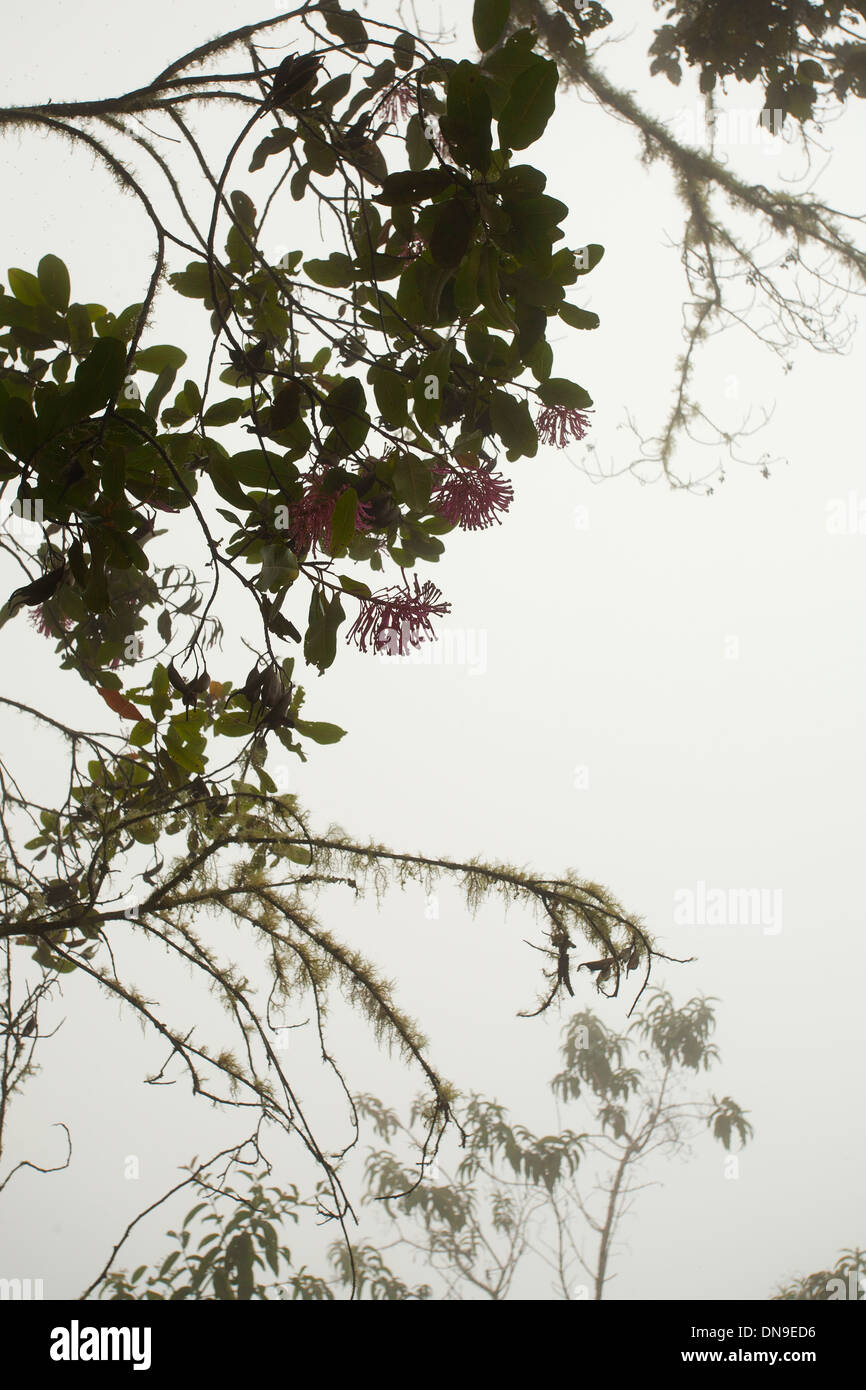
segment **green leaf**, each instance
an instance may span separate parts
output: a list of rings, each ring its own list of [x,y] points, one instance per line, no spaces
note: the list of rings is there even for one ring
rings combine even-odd
[[[20,397],[11,397],[0,385],[0,435],[5,446],[15,457],[23,462],[28,459],[37,446],[37,427],[32,408],[29,403]]]
[[[412,510],[420,513],[426,510],[429,504],[432,487],[432,476],[429,468],[419,457],[409,454],[399,456],[395,464],[392,482],[393,491],[398,500],[409,506]]]
[[[230,196],[230,203],[237,221],[247,232],[254,232],[256,221],[256,208],[249,196],[241,190],[234,190]]]
[[[462,317],[470,316],[478,307],[480,302],[478,289],[480,261],[482,252],[482,246],[477,243],[471,247],[458,268],[454,283],[454,301],[458,314]]]
[[[314,104],[318,107],[327,107],[332,108],[349,92],[351,85],[351,79],[349,73],[342,73],[326,83],[316,91],[313,100]]]
[[[289,427],[299,418],[301,403],[301,386],[296,380],[284,384],[276,391],[268,422],[268,432],[279,432]]]
[[[797,81],[806,84],[810,84],[827,80],[826,72],[820,63],[812,59],[808,59],[798,65],[797,70]]]
[[[249,243],[249,237],[245,238],[243,231],[239,226],[233,223],[228,232],[225,245],[228,263],[232,268],[244,273],[249,270],[253,262],[253,253]]]
[[[368,38],[365,26],[357,11],[344,11],[337,9],[326,9],[323,15],[326,27],[333,34],[352,52],[363,52],[368,44]]]
[[[202,398],[197,383],[191,379],[187,379],[184,383],[183,392],[184,397],[194,414],[200,410],[202,405]]]
[[[220,1301],[235,1301],[235,1295],[224,1269],[220,1266],[213,1268],[213,1285],[215,1294]]]
[[[222,498],[243,511],[247,510],[250,504],[237,479],[230,464],[213,456],[209,461],[207,472],[216,491]]]
[[[564,292],[558,281],[550,276],[539,275],[525,265],[521,265],[508,275],[506,283],[508,293],[514,297],[515,302],[525,308],[536,306],[544,308],[548,314],[555,314],[564,300]]]
[[[252,1238],[249,1232],[242,1232],[234,1237],[230,1242],[227,1253],[227,1262],[233,1263],[237,1273],[238,1300],[252,1300],[254,1289],[253,1260],[254,1254]]]
[[[152,821],[146,820],[135,823],[131,828],[132,837],[140,844],[155,844],[159,838],[159,827]],[[204,768],[203,764],[194,762],[191,758],[187,759],[181,748],[183,760],[176,756],[177,749],[168,746],[171,740],[167,739],[166,744],[170,757],[186,770],[192,772],[202,772]]]
[[[203,421],[206,426],[223,426],[234,422],[242,416],[247,402],[239,398],[227,398],[210,406],[203,416]]]
[[[489,168],[492,150],[492,107],[479,69],[470,61],[462,61],[452,70],[448,81],[446,111],[440,122],[440,128],[459,163],[484,172]]]
[[[70,350],[78,356],[82,356],[93,337],[92,323],[86,307],[80,304],[71,304],[67,312],[66,317],[69,333]]]
[[[261,1231],[267,1259],[274,1276],[279,1272],[279,1248],[277,1232],[269,1222],[261,1222]]]
[[[350,229],[353,245],[358,256],[364,258],[369,265],[372,249],[378,244],[382,227],[382,221],[378,208],[366,200],[361,203],[357,214],[351,218]]]
[[[250,738],[253,733],[253,726],[248,715],[234,711],[223,715],[215,723],[213,728],[216,735],[232,738]]]
[[[519,196],[509,195],[502,204],[511,224],[506,231],[496,233],[496,239],[500,246],[537,271],[546,270],[551,261],[553,244],[563,236],[557,224],[567,215],[568,209],[565,204],[545,194],[529,196],[525,195]]]
[[[382,60],[364,80],[366,86],[373,92],[381,91],[386,86],[393,82],[396,76],[396,65],[390,58]]]
[[[502,171],[496,186],[498,192],[507,197],[534,198],[544,193],[547,182],[546,174],[531,165],[513,165]]]
[[[553,368],[553,349],[545,339],[540,339],[528,355],[525,360],[536,380],[540,382],[547,380],[550,376]]]
[[[325,444],[326,449],[342,458],[360,448],[366,438],[371,422],[366,410],[366,398],[362,383],[356,378],[347,378],[336,386],[329,394],[321,409],[323,421],[332,428]]]
[[[460,265],[468,249],[477,220],[477,206],[472,199],[457,197],[437,206],[429,241],[430,253],[439,266],[456,267]]]
[[[453,178],[446,170],[437,168],[417,171],[408,170],[395,172],[387,176],[380,192],[372,201],[385,205],[410,204],[423,202],[453,186]]]
[[[169,280],[173,288],[180,294],[185,297],[209,300],[211,293],[210,279],[207,264],[203,262],[192,262],[187,265],[185,271],[169,274]]]
[[[485,374],[500,378],[513,375],[519,361],[514,348],[506,344],[502,338],[489,332],[474,319],[467,326],[465,332],[465,346],[471,360],[482,369]]]
[[[165,738],[165,749],[172,760],[187,772],[200,775],[205,769],[205,762],[195,746],[183,742],[176,726],[173,722]],[[159,828],[152,823],[145,822],[141,829],[133,827],[132,832],[135,838],[142,843],[153,844],[159,837]],[[142,837],[146,830],[147,838]]]
[[[71,364],[71,355],[67,350],[57,355],[51,365],[51,373],[55,380],[60,384],[65,384]]]
[[[8,273],[8,282],[16,298],[22,303],[29,306],[40,306],[47,307],[47,302],[39,281],[32,273],[18,268],[9,268]]]
[[[505,30],[510,14],[510,0],[475,0],[473,15],[473,30],[477,46],[484,52],[493,48],[500,40]]]
[[[544,309],[538,306],[519,304],[517,318],[519,330],[515,345],[516,350],[520,360],[526,362],[539,341],[544,339],[547,325],[547,314]]]
[[[176,371],[187,361],[187,354],[179,348],[171,345],[155,345],[138,351],[135,356],[134,363],[136,369],[151,373],[158,374],[168,367]]]
[[[490,92],[495,114],[498,119],[510,96],[516,78],[539,60],[535,47],[536,36],[530,28],[524,27],[517,30],[499,47],[485,55],[483,61],[483,70],[490,80]]]
[[[432,315],[433,304],[428,302],[429,273],[432,268],[421,259],[410,263],[401,275],[396,298],[397,311],[409,324],[427,322]]]
[[[426,135],[423,121],[419,115],[415,112],[408,122],[405,139],[409,164],[411,172],[418,172],[424,170],[430,163],[433,157],[433,148]]]
[[[505,392],[497,390],[492,393],[490,409],[491,421],[494,430],[504,442],[509,452],[509,459],[524,456],[532,457],[537,453],[538,443],[537,433],[526,402],[518,400]]]
[[[126,368],[126,350],[124,344],[116,338],[102,338],[95,341],[85,360],[77,367],[72,394],[79,419],[87,417],[116,397],[124,383]]]
[[[336,645],[337,631],[345,616],[341,601],[340,595],[335,593],[330,599],[326,598],[321,588],[314,588],[312,592],[307,631],[304,640],[304,655],[308,664],[316,666],[321,674],[333,663],[336,655]]]
[[[302,200],[306,193],[311,171],[310,165],[304,164],[295,171],[290,182],[290,193],[293,200],[297,202]]]
[[[310,129],[308,120],[303,140],[304,153],[312,171],[324,177],[328,177],[334,173],[337,167],[338,159],[337,152],[328,140],[324,139],[316,130]]]
[[[304,262],[304,268],[309,278],[319,285],[330,288],[348,288],[355,282],[356,274],[352,259],[346,253],[332,253],[327,260],[309,259]]]
[[[40,261],[38,267],[38,282],[44,299],[51,308],[64,313],[69,306],[70,296],[70,277],[67,267],[61,259],[51,254],[47,254]]]
[[[176,370],[170,366],[165,366],[160,372],[154,385],[148,395],[144,404],[146,412],[155,420],[160,406],[173,385],[176,378]]]
[[[185,406],[185,399],[181,391],[176,397],[173,405],[162,412],[161,421],[164,428],[175,428],[187,422],[191,417],[191,413]]]
[[[600,324],[599,316],[591,311],[587,311],[567,303],[560,306],[559,316],[565,323],[577,329],[586,330],[597,329]]]
[[[148,744],[151,740],[154,734],[155,726],[152,722],[145,720],[136,724],[129,736],[129,743],[136,747],[142,747]]]
[[[363,598],[370,598],[372,592],[369,586],[363,582],[346,575],[339,574],[337,577],[344,592],[349,594],[354,597]]]
[[[558,70],[555,61],[538,58],[515,79],[509,98],[498,119],[500,143],[503,148],[524,149],[539,140],[555,110]]]
[[[480,301],[495,326],[505,329],[514,330],[517,326],[512,313],[502,294],[500,278],[500,256],[493,244],[487,243],[481,248],[480,253],[477,283],[477,290]]]
[[[299,572],[298,560],[294,553],[282,543],[270,543],[262,546],[261,559],[261,570],[256,586],[263,590],[277,593],[288,588],[298,578]],[[279,631],[279,614],[274,612],[270,620],[273,631]]]
[[[605,249],[601,244],[590,243],[573,253],[576,274],[580,276],[590,273],[604,256]]]
[[[307,453],[312,441],[312,434],[302,418],[298,417],[293,423],[277,431],[275,437],[282,448],[287,451],[284,457],[286,463],[302,458]]]
[[[567,408],[584,409],[592,406],[593,402],[592,397],[580,386],[566,379],[560,378],[550,378],[539,385],[537,394],[545,406],[562,406]]]
[[[405,32],[397,36],[393,46],[394,62],[399,69],[406,71],[411,69],[415,60],[416,46],[414,35]]]
[[[388,424],[399,427],[408,421],[408,392],[405,380],[398,372],[384,368],[374,367],[369,371],[368,378],[371,382],[379,411]]]
[[[434,429],[441,417],[442,400],[450,369],[451,355],[451,344],[447,343],[429,356],[421,365],[414,385],[413,398],[413,407],[415,416],[424,431]]]
[[[321,745],[334,744],[344,737],[346,731],[335,725],[329,723],[308,721],[297,719],[295,725],[295,729],[301,736],[309,738]]]
[[[354,536],[358,499],[355,490],[349,486],[338,498],[332,515],[330,545],[330,551],[333,556],[344,554]]]
[[[271,155],[279,153],[289,147],[295,141],[297,132],[293,129],[279,128],[264,138],[256,148],[249,166],[249,172],[254,172],[263,167],[266,161]]]
[[[138,326],[143,308],[141,302],[127,306],[119,315],[105,314],[94,319],[94,325],[99,336],[104,337],[113,337],[125,343],[130,342]]]
[[[15,329],[30,331],[46,339],[44,346],[52,346],[54,341],[65,336],[64,321],[44,304],[30,305],[8,295],[2,295],[0,299],[0,324],[9,326]]]

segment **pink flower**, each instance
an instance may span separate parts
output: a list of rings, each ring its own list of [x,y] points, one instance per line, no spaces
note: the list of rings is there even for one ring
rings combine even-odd
[[[360,651],[366,652],[370,645],[374,651],[388,650],[392,654],[405,654],[409,646],[418,647],[425,638],[433,638],[435,634],[430,621],[433,616],[442,616],[450,611],[450,604],[441,601],[442,593],[430,580],[421,586],[416,575],[414,579],[414,593],[410,587],[383,590],[367,599],[362,599],[359,615],[347,636],[347,641],[356,641]]]
[[[536,428],[540,442],[564,448],[571,438],[579,441],[584,438],[591,424],[586,414],[578,409],[561,406],[553,406],[543,408],[536,419]]]
[[[58,621],[54,619],[45,611],[45,605],[39,605],[33,609],[29,615],[30,621],[37,631],[43,635],[54,638],[58,636],[60,627],[67,633],[75,624],[72,618],[63,614]]]
[[[333,513],[340,493],[325,493],[320,478],[314,477],[308,481],[308,490],[300,500],[290,504],[289,511],[288,542],[294,553],[300,555],[329,543]],[[367,505],[359,502],[356,512],[355,523],[356,530],[363,531],[369,529],[372,519]]]
[[[379,109],[384,120],[395,124],[413,113],[416,108],[416,99],[414,95],[405,84],[401,83],[390,92],[381,105]]]
[[[486,529],[494,522],[501,524],[498,513],[508,511],[514,496],[512,484],[499,473],[494,473],[490,466],[477,468],[465,468],[449,470],[435,469],[441,479],[434,493],[433,500],[435,507],[446,520],[466,530]]]

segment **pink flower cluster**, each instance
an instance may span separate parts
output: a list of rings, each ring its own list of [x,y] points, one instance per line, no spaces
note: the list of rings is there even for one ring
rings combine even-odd
[[[385,589],[367,599],[362,599],[359,615],[347,635],[347,641],[355,641],[361,653],[369,649],[378,652],[387,651],[392,655],[404,655],[410,646],[418,647],[424,639],[436,637],[430,619],[450,612],[450,604],[442,601],[441,591],[430,581],[420,585],[416,574],[414,578],[414,592],[407,582],[404,588]]]
[[[67,615],[63,615],[57,620],[52,620],[56,623],[54,629],[49,623],[44,604],[33,608],[29,615],[30,621],[39,633],[52,638],[57,635],[56,628],[60,627],[67,632],[75,625],[73,619]]]
[[[433,503],[439,513],[447,520],[465,530],[484,530],[495,522],[501,524],[499,513],[507,511],[513,500],[514,494],[512,485],[503,475],[493,472],[491,465],[482,467],[453,469],[435,468],[439,480],[433,494]]]
[[[404,82],[391,91],[381,105],[380,110],[383,120],[394,123],[409,116],[416,110],[417,102],[414,94]]]
[[[326,493],[319,478],[309,478],[307,491],[299,501],[290,504],[288,538],[291,549],[298,555],[304,554],[320,545],[327,545],[329,541],[334,510],[340,493]],[[368,530],[372,520],[368,507],[359,501],[355,519],[356,531]]]
[[[576,409],[563,406],[553,406],[542,409],[536,420],[536,428],[540,442],[562,448],[566,446],[570,439],[582,440],[592,424],[585,413]]]

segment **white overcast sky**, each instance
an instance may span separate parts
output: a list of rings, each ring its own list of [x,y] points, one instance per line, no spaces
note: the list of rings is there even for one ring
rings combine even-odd
[[[732,465],[711,498],[641,484],[629,473],[596,485],[585,476],[583,445],[513,465],[516,501],[502,528],[452,539],[435,578],[454,607],[444,626],[471,659],[392,665],[344,647],[326,678],[307,677],[309,717],[340,722],[349,736],[284,773],[319,827],[335,820],[359,837],[461,859],[477,855],[556,873],[568,866],[609,887],[672,955],[699,958],[658,975],[680,1003],[699,992],[718,996],[720,1065],[704,1086],[747,1107],[757,1134],[732,1181],[720,1146],[700,1141],[689,1162],[659,1170],[624,1231],[614,1298],[765,1298],[785,1275],[824,1267],[841,1247],[863,1244],[863,832],[866,530],[828,531],[833,506],[864,508],[861,338],[844,358],[798,350],[790,373],[746,333],[733,331],[709,345],[699,374],[702,401],[731,427],[750,408],[775,410],[752,450],[786,460],[769,471]],[[49,1163],[61,1154],[59,1120],[71,1126],[75,1156],[66,1174],[20,1174],[0,1205],[0,1276],[43,1277],[47,1297],[75,1296],[97,1270],[125,1222],[173,1181],[179,1165],[216,1147],[230,1129],[184,1088],[142,1085],[157,1056],[136,1027],[74,979],[66,987],[63,1031],[41,1051],[42,1070],[15,1103],[8,1156]],[[568,202],[567,244],[604,243],[606,260],[582,285],[603,326],[592,335],[563,328],[556,371],[582,382],[596,398],[594,437],[602,464],[620,467],[633,455],[625,411],[651,434],[668,410],[679,343],[682,278],[670,242],[682,221],[664,166],[642,167],[634,133],[570,94],[531,159],[548,172],[548,191]],[[527,1022],[514,1016],[536,998],[540,957],[525,945],[532,921],[488,906],[473,922],[453,891],[442,891],[434,921],[416,888],[359,909],[338,890],[320,904],[321,919],[375,961],[429,1037],[435,1064],[461,1087],[494,1096],[542,1134],[557,1124],[546,1082],[556,1071],[560,1015]],[[237,0],[121,6],[102,0],[5,0],[4,104],[114,95],[141,84],[206,37],[266,15],[268,8]],[[76,297],[119,309],[143,296],[152,242],[148,222],[87,154],[38,131],[4,132],[1,147],[4,209],[0,267],[34,268],[49,250],[67,260]],[[21,618],[5,627],[2,690],[102,728],[106,715],[72,677],[55,673],[51,647]],[[694,88],[647,77],[645,5],[622,1],[602,64],[641,100],[672,119],[698,119]],[[773,926],[676,926],[675,894],[699,888],[765,890],[782,909]],[[855,110],[823,136],[834,155],[819,183],[829,202],[860,209],[864,115]],[[337,1010],[333,1050],[343,1037],[353,1087],[403,1099],[416,1088]],[[149,341],[181,343],[200,362],[208,327],[199,310],[165,290]],[[726,154],[751,182],[772,184],[803,167],[791,148],[732,142]],[[311,224],[287,198],[272,224],[275,244],[300,245]],[[582,975],[576,1002],[620,1026],[629,1001],[599,1001]],[[678,459],[683,472],[703,476],[720,456],[688,445]],[[35,743],[27,754],[34,778],[50,779],[52,750]],[[232,643],[213,677],[243,679],[242,658]],[[133,1251],[155,1258],[167,1222],[159,1219]],[[208,127],[228,144],[238,120],[225,115]],[[445,7],[465,38],[471,5]],[[322,1103],[323,1120],[341,1133],[336,1097]],[[194,996],[191,982],[172,980],[173,1004]],[[3,721],[4,747],[22,738],[22,725]],[[124,1180],[126,1156],[140,1157],[140,1180]],[[729,104],[746,109],[756,97],[733,89]],[[435,28],[439,8],[419,0],[419,12]],[[291,1154],[276,1180],[296,1177]],[[254,198],[268,176],[246,180]],[[543,1278],[528,1295],[549,1296]]]

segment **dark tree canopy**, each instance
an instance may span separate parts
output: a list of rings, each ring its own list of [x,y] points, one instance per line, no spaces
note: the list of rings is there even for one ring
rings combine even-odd
[[[404,29],[322,0],[219,37],[172,63],[146,87],[116,98],[2,110],[0,126],[54,133],[104,164],[153,228],[154,258],[137,303],[112,306],[78,297],[60,255],[12,270],[0,300],[0,481],[20,514],[34,521],[1,541],[19,576],[1,612],[8,633],[28,612],[68,680],[78,676],[121,731],[97,735],[4,695],[4,709],[42,729],[66,764],[64,792],[48,805],[30,791],[12,750],[1,766],[3,944],[8,979],[20,959],[21,991],[5,1022],[16,1042],[3,1073],[4,1097],[28,1074],[48,985],[72,971],[127,1005],[167,1049],[161,1075],[180,1066],[196,1094],[253,1111],[255,1144],[269,1125],[298,1135],[331,1182],[331,1214],[343,1219],[349,1207],[334,1164],[315,1136],[274,1035],[297,999],[308,999],[322,1029],[327,992],[336,985],[425,1077],[431,1091],[427,1144],[433,1146],[452,1115],[452,1090],[427,1060],[426,1043],[372,965],[318,924],[309,897],[327,885],[354,892],[450,874],[474,906],[491,891],[541,913],[547,978],[535,1012],[573,994],[577,942],[589,942],[586,979],[612,994],[632,971],[645,986],[654,955],[650,937],[607,891],[570,871],[543,878],[509,866],[394,852],[332,829],[319,834],[268,768],[276,747],[298,756],[344,737],[342,727],[305,717],[303,673],[326,673],[343,637],[365,651],[404,651],[432,638],[448,603],[431,573],[455,528],[475,532],[500,521],[539,439],[585,435],[589,391],[555,372],[550,329],[587,333],[599,320],[581,306],[582,283],[604,254],[600,244],[564,245],[565,206],[527,155],[554,113],[559,71],[526,26],[506,35],[509,7],[478,0],[474,24],[482,50],[476,59],[446,57]],[[194,967],[226,1006],[232,1035],[214,1045],[185,1020],[174,1021],[125,978],[111,946],[129,933],[163,944],[176,968]],[[189,372],[187,349],[161,341],[156,315],[165,292],[199,303],[209,344],[204,374]],[[218,908],[255,944],[267,978],[254,987],[200,927],[204,912]],[[320,234],[270,261],[268,216],[303,203],[317,208]],[[214,168],[189,116],[216,107],[237,114],[236,137]],[[180,182],[166,154],[180,141],[199,169],[199,187]],[[250,648],[241,668],[223,669],[222,641]],[[256,46],[263,37],[292,45],[279,64]]]
[[[843,102],[848,95],[866,96],[866,33],[857,27],[866,19],[866,4],[817,4],[807,0],[677,0],[653,0],[655,9],[664,12],[666,22],[658,29],[651,50],[651,71],[664,73],[675,84],[682,80],[683,63],[700,70],[700,91],[712,92],[727,76],[748,84],[760,79],[764,90],[764,109],[805,121],[815,118],[816,104],[828,96]]]

